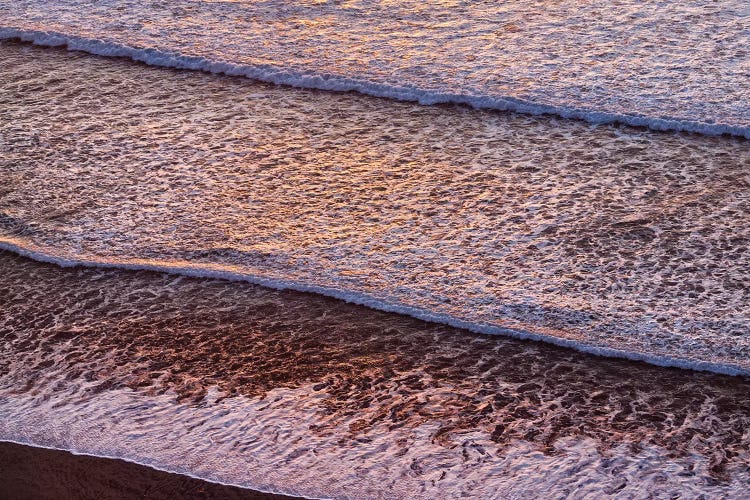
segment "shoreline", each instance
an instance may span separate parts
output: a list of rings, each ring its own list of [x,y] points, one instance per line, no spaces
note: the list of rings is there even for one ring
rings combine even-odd
[[[107,458],[77,454],[67,451],[33,446],[0,440],[0,499],[115,499],[132,498],[169,499],[191,498],[241,500],[281,500],[300,498],[257,491],[208,481],[176,473],[163,471],[117,458]]]
[[[621,491],[624,496],[640,496],[645,489],[668,493],[677,488],[726,497],[746,483],[747,437],[738,433],[750,420],[749,380],[588,356],[543,344],[464,332],[313,295],[217,280],[177,279],[163,273],[65,269],[0,252],[2,269],[0,330],[8,331],[8,353],[0,358],[2,376],[0,434],[10,441],[24,441],[104,456],[141,460],[179,473],[163,473],[116,459],[103,459],[2,444],[15,453],[0,458],[0,498],[280,498],[190,479],[196,475],[227,483],[308,496],[379,498],[383,491],[419,498],[470,496],[488,498],[544,489],[562,494],[575,477],[577,494]],[[454,480],[468,473],[483,480],[465,485]],[[518,473],[531,468],[550,471],[544,475]],[[132,320],[134,308],[147,314]]]

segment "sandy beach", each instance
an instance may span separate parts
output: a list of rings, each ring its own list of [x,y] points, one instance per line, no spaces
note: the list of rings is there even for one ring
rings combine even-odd
[[[145,498],[159,500],[191,498],[202,499],[255,500],[281,500],[293,497],[263,493],[241,488],[213,483],[190,477],[158,470],[122,460],[79,455],[64,451],[33,447],[7,442],[0,443],[0,498],[20,500],[27,499],[49,500],[95,499],[104,500]]]

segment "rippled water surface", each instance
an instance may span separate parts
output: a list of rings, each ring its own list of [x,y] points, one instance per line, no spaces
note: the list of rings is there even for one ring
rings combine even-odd
[[[625,498],[646,496],[696,498],[702,495],[742,497],[747,492],[750,406],[747,380],[589,356],[540,343],[474,334],[308,294],[275,291],[251,285],[144,272],[86,269],[60,269],[0,252],[0,336],[0,414],[0,437],[130,459],[211,479],[264,489],[314,496],[417,498],[469,495],[476,497],[620,495]]]
[[[510,497],[743,498],[750,488],[750,142],[748,7],[742,2],[252,2],[0,1],[0,249],[0,439],[121,458],[215,481],[309,497],[396,498]]]
[[[75,0],[0,0],[0,36],[20,36],[8,28],[21,29],[26,37],[42,43],[70,43],[82,49],[105,53],[122,53],[122,47],[150,49],[135,56],[156,64],[180,64],[174,56],[198,56],[205,63],[191,62],[213,70],[246,73],[263,79],[326,88],[356,88],[364,92],[430,102],[460,99],[484,106],[554,112],[597,120],[616,118],[661,127],[718,132],[727,131],[750,138],[750,51],[750,6],[743,0],[638,1],[632,0],[582,2],[576,0],[511,2],[416,1],[238,1],[224,2],[183,0],[164,2],[117,0],[82,2]]]
[[[748,291],[749,147],[746,140],[685,135],[479,111],[456,107],[425,107],[360,96],[281,88],[237,79],[137,66],[129,62],[6,44],[0,57],[7,70],[0,95],[4,184],[0,199],[0,235],[8,248],[25,250],[53,261],[166,267],[184,272],[224,274],[266,284],[318,291],[380,308],[466,326],[478,331],[533,336],[591,351],[733,373],[750,370]]]

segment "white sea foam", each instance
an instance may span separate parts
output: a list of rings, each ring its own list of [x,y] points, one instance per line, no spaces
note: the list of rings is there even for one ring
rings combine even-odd
[[[192,277],[220,279],[234,281],[242,281],[278,290],[286,289],[322,295],[383,311],[406,315],[422,320],[460,328],[476,333],[508,336],[514,338],[541,341],[595,355],[640,361],[663,367],[673,367],[730,375],[750,376],[750,370],[733,364],[712,363],[708,361],[656,355],[610,348],[605,346],[590,345],[570,339],[469,321],[455,316],[388,301],[353,291],[322,286],[311,283],[299,282],[256,275],[218,265],[200,264],[185,262],[164,262],[140,260],[117,260],[105,261],[78,259],[53,255],[33,246],[6,239],[0,239],[0,249],[10,251],[31,259],[64,267],[76,267],[111,268],[127,270],[142,270],[169,273]]]
[[[663,134],[617,126],[589,127],[586,123],[458,108],[423,107],[353,95],[292,89],[199,73],[135,67],[127,62],[15,45],[1,51],[8,77],[3,87],[0,131],[6,175],[0,214],[0,237],[39,258],[54,258],[58,264],[132,266],[250,281],[268,286],[308,291],[475,331],[536,339],[599,354],[733,374],[748,373],[746,276],[748,268],[745,181],[748,141],[681,134]],[[43,190],[33,179],[45,179]]]
[[[619,113],[601,109],[549,105],[509,96],[451,93],[410,85],[396,86],[340,75],[307,73],[268,64],[262,65],[247,65],[184,54],[175,51],[131,46],[122,43],[81,37],[57,32],[27,30],[10,27],[0,27],[0,39],[10,40],[17,39],[43,46],[60,47],[106,57],[124,57],[153,66],[202,71],[218,74],[244,77],[265,82],[302,88],[342,92],[355,92],[367,95],[429,105],[450,103],[470,106],[477,109],[488,109],[536,115],[553,115],[565,118],[582,120],[592,124],[618,123],[661,131],[682,131],[714,136],[723,134],[750,138],[750,127],[731,123],[690,120],[666,116],[653,116],[637,113]]]

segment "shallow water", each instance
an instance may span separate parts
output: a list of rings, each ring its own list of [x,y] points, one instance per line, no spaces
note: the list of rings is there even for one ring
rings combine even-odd
[[[0,439],[114,457],[219,482],[310,497],[365,498],[515,497],[746,498],[750,481],[750,256],[750,142],[748,7],[742,2],[438,2],[262,2],[0,1],[0,249],[0,298]],[[106,56],[7,41],[17,38]]]
[[[750,6],[743,0],[638,1],[630,0],[584,2],[574,1],[487,2],[388,0],[283,2],[278,0],[204,1],[161,1],[110,0],[83,3],[78,0],[0,0],[0,36],[22,36],[40,43],[64,44],[100,53],[127,55],[158,64],[177,65],[240,73],[270,81],[334,89],[357,89],[363,92],[431,103],[458,100],[476,105],[537,112],[544,111],[596,121],[612,119],[664,128],[715,133],[729,132],[750,138],[750,96],[747,83],[750,78]]]
[[[459,107],[424,107],[362,96],[289,89],[218,76],[143,67],[129,62],[5,43],[0,57],[7,74],[0,89],[3,185],[0,195],[0,235],[6,247],[59,263],[150,267],[243,279],[272,286],[314,291],[375,307],[488,332],[539,338],[593,352],[729,373],[749,373],[748,298],[749,146],[746,140],[678,134],[472,110]]]
[[[252,285],[147,272],[59,268],[0,252],[0,334],[0,414],[0,437],[106,456],[115,456],[209,479],[273,491],[319,497],[420,498],[468,495],[485,498],[615,494],[627,498],[725,496],[739,498],[747,493],[750,408],[748,380],[596,357],[540,343],[471,333],[310,294],[272,290]]]

